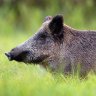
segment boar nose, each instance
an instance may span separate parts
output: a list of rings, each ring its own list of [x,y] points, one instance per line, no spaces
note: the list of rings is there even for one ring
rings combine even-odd
[[[5,53],[5,54],[11,62],[12,59],[12,55],[9,53]]]

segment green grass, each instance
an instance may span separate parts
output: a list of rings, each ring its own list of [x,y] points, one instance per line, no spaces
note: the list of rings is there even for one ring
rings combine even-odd
[[[23,63],[18,63],[14,61],[10,62],[8,61],[6,57],[5,57],[3,52],[0,52],[1,53],[0,56],[0,96],[95,96],[96,94],[96,76],[94,75],[90,75],[89,74],[88,79],[82,79],[80,80],[79,78],[74,76],[70,76],[65,78],[62,74],[54,75],[53,75],[49,72],[44,69],[38,65],[26,65]]]
[[[25,20],[26,26],[25,31],[20,29],[18,29],[13,25],[14,17],[11,12],[8,17],[9,18],[3,18],[3,16],[0,16],[0,96],[96,96],[96,75],[90,73],[87,79],[81,79],[75,76],[70,76],[66,77],[61,74],[56,74],[54,75],[48,71],[47,71],[38,65],[32,65],[34,64],[29,65],[23,64],[25,63],[20,63],[13,61],[12,62],[8,61],[8,60],[4,54],[4,53],[8,51],[19,44],[24,41],[36,31],[41,26],[38,26],[42,23],[42,19],[40,18],[43,18],[41,11],[38,9],[32,12],[36,15],[32,16],[30,11],[29,17],[33,16],[33,18],[29,18],[27,22]],[[96,23],[94,19],[88,24],[84,22],[81,9],[78,9],[78,11],[74,10],[74,12],[70,14],[70,16],[65,15],[65,23],[74,27],[78,29],[96,29]]]

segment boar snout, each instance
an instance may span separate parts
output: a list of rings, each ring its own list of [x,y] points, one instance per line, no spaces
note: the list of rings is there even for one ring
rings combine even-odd
[[[21,62],[23,61],[23,58],[24,60],[29,53],[29,51],[18,51],[14,50],[13,52],[13,50],[7,53],[4,54],[8,57],[8,58],[10,61],[15,60]]]
[[[11,61],[13,56],[9,53],[9,52],[4,54],[8,57],[9,61]]]

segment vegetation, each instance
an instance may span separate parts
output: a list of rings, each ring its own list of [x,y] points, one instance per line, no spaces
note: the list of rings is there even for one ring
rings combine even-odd
[[[96,94],[96,75],[92,74],[89,74],[87,78],[81,79],[77,76],[72,75],[67,77],[66,77],[59,73],[54,75],[48,71],[47,71],[38,65],[27,65],[23,63],[19,63],[14,61],[10,62],[8,60],[4,54],[4,53],[8,51],[12,48],[23,42],[35,33],[41,25],[44,19],[44,17],[50,15],[63,14],[64,18],[64,23],[69,25],[77,29],[81,29],[96,30],[96,19],[95,15],[96,13],[95,9],[96,1],[94,0],[66,0],[53,0],[49,2],[49,0],[42,0],[42,2],[38,2],[41,0],[21,0],[15,0],[8,2],[8,0],[0,0],[0,7],[1,5],[0,12],[0,96],[95,96]],[[77,3],[75,2],[78,1]]]

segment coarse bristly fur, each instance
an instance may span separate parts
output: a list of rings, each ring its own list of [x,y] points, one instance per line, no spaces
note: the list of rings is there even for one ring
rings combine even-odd
[[[54,71],[61,70],[66,74],[72,73],[73,70],[74,72],[79,71],[80,73],[80,75],[84,75],[88,74],[91,70],[95,72],[96,70],[96,31],[82,30],[77,30],[68,26],[64,24],[63,17],[62,15],[57,15],[53,17],[49,16],[46,17],[41,27],[37,33],[26,41],[15,48],[13,48],[10,52],[6,53],[7,57],[11,60],[15,60],[20,62],[31,63],[39,64],[44,66],[45,67],[49,67]]]

